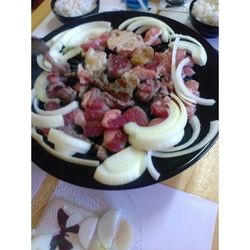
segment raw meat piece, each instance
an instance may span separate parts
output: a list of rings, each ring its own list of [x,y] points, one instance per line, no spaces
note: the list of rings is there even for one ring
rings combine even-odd
[[[98,121],[89,121],[88,123],[87,121],[84,127],[84,135],[87,137],[97,137],[102,135],[104,131],[102,127],[100,122]]]
[[[123,130],[119,129],[115,130],[106,130],[104,131],[104,135],[103,146],[110,151],[115,153],[118,152],[124,148],[126,144],[128,137],[128,136]]]
[[[138,48],[132,53],[131,58],[131,62],[135,65],[143,65],[149,63],[153,60],[154,56],[154,50],[153,48],[149,46],[144,46],[146,47],[142,47]]]
[[[136,103],[133,100],[123,101],[113,96],[106,92],[103,92],[105,100],[105,103],[111,108],[126,109],[126,108],[134,105]]]
[[[116,78],[118,78],[122,76],[122,74],[130,70],[131,68],[131,64],[128,58],[124,57],[120,55],[110,54],[108,58],[108,65],[107,67],[109,76]]]
[[[107,41],[110,36],[110,33],[106,32],[104,33],[99,37],[91,39],[87,41],[82,44],[81,43],[81,47],[85,53],[86,52],[90,49],[88,48],[92,48],[96,50],[103,50],[105,49],[107,45]]]
[[[142,37],[130,31],[126,31],[114,30],[111,32],[111,36],[107,41],[108,48],[113,51],[116,51],[117,53],[126,57],[128,56],[136,49],[143,46],[144,43]]]
[[[153,45],[158,39],[161,34],[161,32],[160,28],[156,27],[151,27],[146,33],[144,39],[144,43],[147,45]]]
[[[168,113],[168,104],[170,100],[170,99],[167,95],[166,97],[162,99],[158,99],[153,102],[150,109],[151,109],[151,114],[157,117],[163,118],[167,118],[169,114]]]
[[[144,83],[140,84],[138,88],[137,89],[136,94],[138,98],[141,102],[148,102],[159,90],[161,85],[160,81],[148,80]]]
[[[134,122],[141,126],[147,126],[148,124],[148,118],[145,112],[138,106],[134,106],[134,107],[128,109],[123,115],[125,117],[128,122]]]

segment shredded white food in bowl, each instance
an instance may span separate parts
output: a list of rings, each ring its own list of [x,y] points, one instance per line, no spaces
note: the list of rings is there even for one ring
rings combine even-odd
[[[83,15],[93,10],[96,6],[96,0],[57,0],[55,3],[54,7],[54,11],[58,13],[60,15],[67,17],[74,17]]]
[[[218,26],[219,24],[219,4],[218,0],[197,0],[194,4],[192,10],[192,14],[195,18],[204,23],[210,25],[214,26]]]

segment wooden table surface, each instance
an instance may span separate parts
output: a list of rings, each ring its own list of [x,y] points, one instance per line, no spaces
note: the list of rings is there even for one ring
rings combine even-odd
[[[200,160],[191,167],[186,170],[178,175],[161,183],[165,185],[170,186],[188,193],[193,194],[206,199],[218,202],[218,178],[219,156],[219,143],[218,140],[208,153]],[[52,176],[48,175],[42,184],[39,190],[36,194],[32,201],[32,227],[35,227],[49,199],[57,185],[58,180]],[[44,0],[37,9],[34,10],[32,14],[32,32],[50,12],[50,0]],[[218,250],[218,217],[217,221],[214,234],[213,245],[212,250]],[[159,0],[155,0],[155,2]]]

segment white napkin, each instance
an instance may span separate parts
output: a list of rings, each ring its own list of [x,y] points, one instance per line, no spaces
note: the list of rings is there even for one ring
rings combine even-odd
[[[81,208],[100,215],[111,209],[121,209],[124,216],[131,223],[134,233],[134,243],[131,250],[150,250],[154,249],[161,250],[210,250],[211,248],[218,205],[215,203],[160,184],[138,189],[125,191],[113,191],[95,190],[76,186],[60,181],[52,196],[66,201],[64,204],[75,204],[76,207]],[[49,203],[49,204],[43,215],[38,227],[38,231],[55,230],[55,219],[49,217],[54,217],[58,208],[58,203]]]

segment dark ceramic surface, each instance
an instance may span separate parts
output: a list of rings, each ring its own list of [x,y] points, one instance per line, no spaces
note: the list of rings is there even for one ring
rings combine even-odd
[[[97,189],[107,189],[112,190],[137,188],[157,183],[172,177],[178,174],[194,164],[210,149],[217,139],[218,135],[202,149],[193,153],[180,157],[168,159],[161,159],[153,158],[153,161],[157,169],[161,174],[160,178],[157,182],[151,177],[147,171],[138,179],[128,184],[120,186],[109,186],[96,182],[93,178],[95,169],[90,167],[85,167],[65,162],[56,158],[51,155],[32,139],[32,161],[45,171],[58,178],[67,182],[81,186]],[[45,42],[49,40],[57,34],[63,31],[74,27],[82,23],[100,20],[113,22],[112,23],[113,28],[116,28],[121,23],[127,19],[136,16],[145,15],[155,17],[165,22],[172,27],[175,32],[192,36],[201,42],[207,52],[208,58],[207,64],[203,67],[195,66],[196,75],[192,79],[197,79],[200,83],[200,90],[202,98],[203,97],[216,99],[216,103],[213,107],[197,106],[197,113],[196,113],[200,120],[202,129],[197,142],[201,140],[207,133],[209,129],[209,121],[218,119],[218,107],[219,103],[218,96],[218,52],[203,38],[196,32],[180,23],[170,19],[152,14],[140,12],[123,12],[108,12],[90,16],[76,20],[57,29],[44,37]],[[41,71],[34,59],[32,62],[32,84]],[[184,140],[189,138],[191,135],[191,129],[188,127]]]

